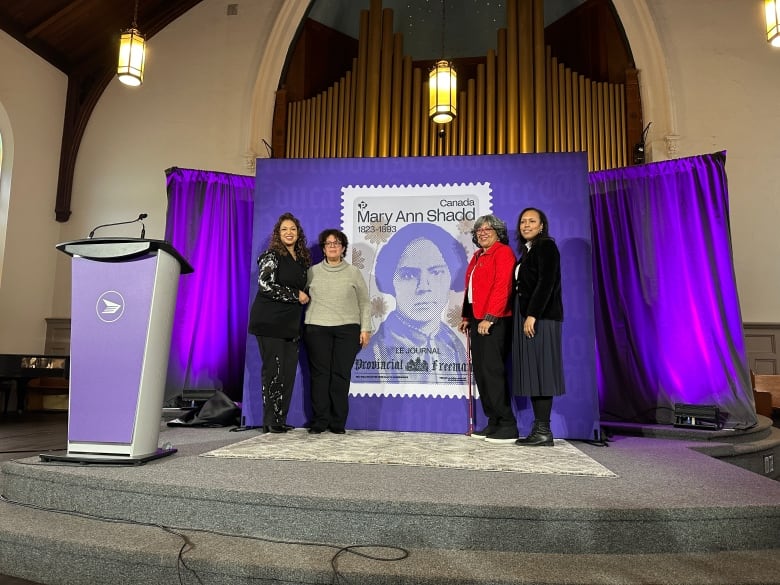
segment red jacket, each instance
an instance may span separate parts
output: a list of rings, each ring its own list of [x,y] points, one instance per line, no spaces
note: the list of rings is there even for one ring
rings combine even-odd
[[[468,295],[469,280],[471,279],[473,316],[480,321],[487,316],[498,317],[506,317],[512,314],[510,302],[514,267],[516,260],[512,249],[507,245],[497,241],[487,250],[480,249],[475,252],[467,268],[466,275],[466,295]]]

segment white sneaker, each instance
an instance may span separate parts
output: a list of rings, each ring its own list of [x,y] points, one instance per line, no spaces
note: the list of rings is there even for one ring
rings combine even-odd
[[[487,442],[495,444],[499,444],[514,445],[518,437],[512,438],[503,439],[499,438],[494,438],[489,436],[485,438],[486,443]]]
[[[487,438],[487,436],[495,432],[495,428],[488,425],[481,430],[477,431],[473,431],[469,436],[476,439],[483,440]]]

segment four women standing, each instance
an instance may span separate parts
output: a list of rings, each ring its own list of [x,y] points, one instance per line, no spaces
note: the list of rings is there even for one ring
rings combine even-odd
[[[550,424],[553,397],[565,393],[562,359],[561,328],[563,317],[561,286],[560,253],[549,233],[547,216],[539,209],[527,208],[522,211],[517,222],[519,261],[508,245],[507,225],[492,214],[479,217],[473,225],[472,240],[478,247],[466,270],[463,319],[458,329],[469,336],[475,378],[488,424],[470,436],[491,442],[535,446],[554,445]],[[265,432],[282,433],[290,429],[286,422],[297,365],[302,307],[312,301],[305,318],[305,339],[309,357],[313,418],[309,432],[316,434],[328,430],[339,435],[345,432],[352,365],[359,350],[367,345],[372,334],[367,286],[359,271],[344,260],[348,245],[347,236],[336,228],[321,232],[319,242],[325,259],[310,269],[310,256],[299,220],[287,212],[276,223],[268,250],[259,257],[258,291],[250,314],[250,332],[256,335],[263,360],[262,378]],[[534,414],[534,424],[528,436],[519,439],[505,367],[511,346],[512,352],[512,386],[515,395],[529,397]]]

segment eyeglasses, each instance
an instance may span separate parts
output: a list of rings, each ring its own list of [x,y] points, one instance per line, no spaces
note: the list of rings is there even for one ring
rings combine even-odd
[[[478,229],[474,230],[475,233],[487,233],[495,231],[495,229],[491,227],[483,227]]]
[[[339,247],[343,244],[339,241],[327,241],[325,242],[324,243],[324,247]]]

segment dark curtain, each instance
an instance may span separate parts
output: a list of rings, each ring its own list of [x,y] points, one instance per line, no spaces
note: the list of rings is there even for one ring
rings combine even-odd
[[[172,168],[166,171],[168,204],[165,237],[195,268],[194,274],[181,276],[174,321],[165,399],[169,400],[185,390],[223,390],[232,400],[241,400],[247,331],[249,283],[251,259],[254,178],[206,171]]]
[[[732,257],[729,224],[725,152],[589,174],[593,230],[597,371],[602,420],[672,424],[674,403],[718,406],[724,416],[726,428],[750,428],[756,421]]]

